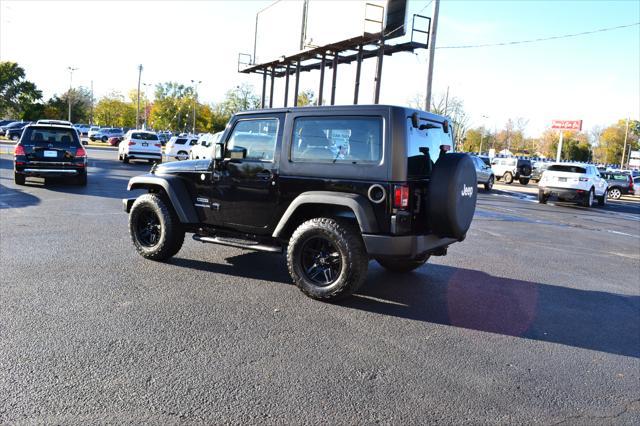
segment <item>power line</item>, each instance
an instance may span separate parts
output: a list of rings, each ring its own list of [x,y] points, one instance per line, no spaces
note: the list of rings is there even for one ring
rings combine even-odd
[[[526,40],[512,41],[507,42],[491,43],[471,45],[443,46],[436,47],[436,49],[461,49],[470,48],[489,47],[498,46],[515,45],[561,39],[585,35],[615,30],[640,25],[640,22],[630,24],[610,27],[576,33],[540,38]]]

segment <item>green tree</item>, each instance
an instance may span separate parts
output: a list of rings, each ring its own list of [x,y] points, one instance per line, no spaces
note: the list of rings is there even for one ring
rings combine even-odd
[[[254,92],[253,86],[244,83],[227,92],[224,100],[221,105],[224,112],[230,116],[240,111],[244,111],[258,108],[260,105],[260,98]]]
[[[314,105],[316,101],[314,91],[310,89],[307,89],[298,94],[297,105],[301,107],[302,106],[307,106]]]
[[[91,93],[87,88],[79,87],[60,95],[54,95],[48,100],[44,106],[43,117],[51,119],[68,120],[68,115],[69,97],[71,97],[71,118],[74,123],[88,123],[90,119],[91,109]]]
[[[125,102],[124,97],[118,92],[113,92],[104,97],[96,104],[94,116],[95,123],[102,126],[119,127],[135,127],[135,116],[136,112],[135,108],[131,103]]]
[[[595,157],[597,161],[609,164],[619,164],[621,160],[624,143],[626,128],[626,119],[620,119],[617,123],[607,127],[601,131],[599,140],[595,149]],[[627,148],[625,152],[625,162],[628,157],[629,150],[634,150],[638,149],[638,138],[640,131],[640,123],[636,120],[629,121],[629,129],[627,137]]]
[[[0,117],[7,118],[32,118],[24,116],[27,113],[33,113],[35,107],[31,106],[42,98],[42,92],[36,88],[36,85],[26,79],[25,70],[14,62],[0,61]]]
[[[167,82],[156,85],[155,99],[150,114],[150,121],[155,129],[160,130],[171,130],[184,131],[191,128],[192,122],[189,117],[192,117],[193,103],[193,88],[176,82]]]

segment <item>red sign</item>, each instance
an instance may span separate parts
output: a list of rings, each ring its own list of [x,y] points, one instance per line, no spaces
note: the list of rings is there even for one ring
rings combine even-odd
[[[582,120],[552,120],[552,124],[551,129],[561,130],[576,131],[581,131],[582,127]]]

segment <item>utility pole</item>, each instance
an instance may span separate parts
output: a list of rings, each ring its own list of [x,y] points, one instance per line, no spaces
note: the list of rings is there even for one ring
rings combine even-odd
[[[300,51],[304,50],[307,31],[307,18],[308,12],[309,0],[304,0],[303,7],[302,23],[301,27],[300,50]]]
[[[483,124],[481,135],[479,150],[478,154],[481,155],[482,155],[482,149],[483,137],[486,130],[484,125]],[[485,119],[488,119],[488,116],[484,115],[480,116]]]
[[[78,68],[74,68],[70,66],[67,68],[70,74],[70,82],[68,96],[68,121],[71,122],[71,102],[72,82],[72,76],[74,71],[78,70]]]
[[[556,162],[560,162],[561,158],[562,149],[563,141],[563,135],[564,131],[562,130],[560,130],[559,142],[558,145],[557,149]]]
[[[142,83],[145,88],[145,101],[144,120],[144,125],[146,131],[148,124],[148,122],[147,124],[148,116],[148,87],[153,85],[150,83]]]
[[[629,118],[627,118],[626,123],[626,128],[625,133],[624,142],[621,160],[621,164],[620,168],[623,169],[624,169],[624,164],[626,148],[628,135],[629,125]]]
[[[202,81],[191,80],[191,81],[194,86],[194,94],[193,115],[193,119],[192,134],[196,135],[196,116],[197,96],[197,90],[198,84],[202,83]]]
[[[137,101],[136,118],[136,122],[135,126],[137,130],[139,127],[139,120],[140,100],[140,94],[141,74],[143,67],[141,63],[138,67],[139,74],[137,90]]]
[[[425,110],[430,112],[431,106],[433,73],[436,39],[437,27],[439,10],[440,0],[433,0],[433,11],[431,21],[429,37],[429,44],[428,48],[429,52],[428,61],[428,66],[427,85],[425,101]]]

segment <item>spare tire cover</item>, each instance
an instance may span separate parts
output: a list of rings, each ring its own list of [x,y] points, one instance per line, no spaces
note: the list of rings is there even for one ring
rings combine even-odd
[[[477,193],[477,178],[474,163],[470,156],[460,153],[450,153],[440,157],[434,167],[429,185],[428,212],[432,232],[441,237],[447,237],[459,239],[463,239],[470,225],[475,212]]]

